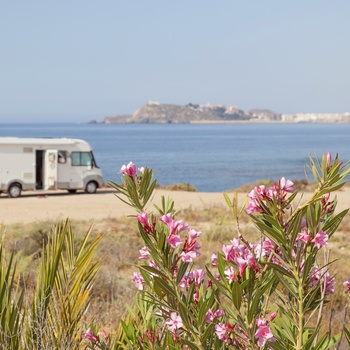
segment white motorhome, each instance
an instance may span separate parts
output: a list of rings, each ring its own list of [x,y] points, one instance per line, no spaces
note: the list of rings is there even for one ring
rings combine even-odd
[[[64,189],[71,193],[75,193],[78,190],[83,190],[88,193],[95,193],[97,188],[103,186],[103,179],[102,172],[95,161],[91,147],[86,141],[78,139],[62,138],[32,138],[0,137],[0,192],[7,192],[10,197],[19,197],[24,190],[51,190]]]

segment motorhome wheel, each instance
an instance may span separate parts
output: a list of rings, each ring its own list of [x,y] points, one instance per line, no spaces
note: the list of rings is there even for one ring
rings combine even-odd
[[[91,194],[95,193],[97,189],[97,185],[95,181],[90,181],[87,185],[85,191],[87,193]]]
[[[16,198],[20,196],[21,195],[21,191],[22,189],[20,184],[16,183],[14,184],[12,184],[9,188],[8,193],[11,198]]]

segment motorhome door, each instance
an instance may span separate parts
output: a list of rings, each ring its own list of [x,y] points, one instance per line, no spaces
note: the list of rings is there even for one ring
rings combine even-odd
[[[45,168],[44,185],[44,189],[47,190],[53,190],[57,189],[57,179],[58,169],[57,165],[58,163],[57,158],[58,160],[58,151],[56,150],[46,150],[45,155],[45,163],[44,170]]]

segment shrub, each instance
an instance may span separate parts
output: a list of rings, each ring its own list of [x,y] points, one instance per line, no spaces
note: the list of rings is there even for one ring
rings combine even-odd
[[[309,199],[302,202],[292,182],[283,178],[269,188],[262,186],[255,187],[248,195],[248,203],[239,208],[236,195],[225,197],[236,222],[236,237],[222,247],[222,252],[212,254],[212,265],[197,269],[194,264],[200,253],[199,238],[201,234],[184,222],[177,219],[173,201],[162,198],[161,207],[155,206],[155,213],[148,213],[144,211],[155,187],[152,170],[141,168],[138,173],[132,162],[122,168],[123,180],[121,185],[111,182],[112,187],[119,191],[118,198],[135,208],[139,232],[145,245],[140,250],[138,270],[132,278],[139,292],[134,307],[129,309],[129,316],[123,320],[115,338],[107,346],[112,349],[293,349],[328,349],[339,345],[341,334],[332,335],[329,330],[321,331],[322,311],[334,292],[334,277],[331,270],[332,262],[326,252],[328,244],[348,210],[335,214],[336,200],[329,195],[343,186],[343,181],[349,171],[348,164],[344,164],[336,157],[332,163],[330,154],[323,156],[321,161],[310,158],[310,169],[318,186]],[[262,238],[255,244],[247,241],[240,229],[239,220],[245,209]],[[350,281],[343,284],[349,290]],[[348,331],[344,326],[343,333],[348,336]],[[91,340],[91,346],[98,345]]]

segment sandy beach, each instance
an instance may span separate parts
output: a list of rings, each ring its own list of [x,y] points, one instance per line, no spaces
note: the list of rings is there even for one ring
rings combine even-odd
[[[17,198],[10,198],[5,194],[0,195],[0,223],[4,225],[11,225],[17,223],[27,223],[45,221],[55,221],[67,218],[74,220],[82,220],[90,222],[100,221],[106,218],[120,218],[128,215],[135,214],[135,211],[120,200],[115,196],[116,191],[109,189],[99,189],[96,194],[86,194],[82,192],[78,192],[75,194],[70,194],[66,191],[44,192],[23,192],[21,197]],[[216,193],[172,191],[157,189],[152,202],[160,206],[161,204],[161,196],[169,197],[174,200],[176,209],[186,210],[190,208],[195,209],[199,209],[214,205],[218,205],[227,206],[222,193]],[[350,191],[348,187],[345,190],[337,192],[338,204],[337,211],[350,207]],[[242,205],[247,193],[239,193],[239,203]],[[305,194],[306,199],[312,194]],[[150,205],[149,209],[152,210],[153,206]]]

